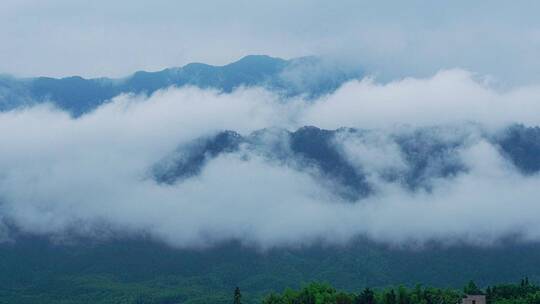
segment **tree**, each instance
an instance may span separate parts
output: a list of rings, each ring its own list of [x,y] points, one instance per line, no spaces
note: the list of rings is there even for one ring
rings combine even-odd
[[[354,303],[353,298],[354,300],[353,296],[344,292],[339,292],[335,294],[335,304],[352,304]]]
[[[479,295],[483,294],[483,293],[472,280],[464,287],[464,293],[466,294],[475,295]]]
[[[374,292],[370,288],[366,288],[359,294],[361,295],[358,295],[356,303],[359,304],[374,304]]]
[[[394,291],[394,289],[390,289],[390,291],[386,291],[385,295],[384,296],[384,304],[396,304],[396,295]]]
[[[403,286],[399,286],[398,291],[398,303],[401,304],[409,304],[410,302],[409,295],[407,289]]]
[[[283,297],[281,295],[277,294],[271,293],[263,299],[262,304],[279,304],[284,303]]]
[[[241,297],[242,297],[239,287],[236,287],[234,293],[234,300],[233,304],[241,304]]]

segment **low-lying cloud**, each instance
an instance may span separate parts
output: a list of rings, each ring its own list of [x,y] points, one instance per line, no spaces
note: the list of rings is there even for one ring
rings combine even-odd
[[[301,119],[302,123],[315,125],[325,128],[338,128],[344,126],[355,126],[367,128],[379,128],[397,124],[423,125],[452,124],[458,122],[477,122],[492,127],[518,122],[530,125],[537,125],[540,120],[536,114],[540,108],[539,98],[540,94],[540,86],[521,87],[509,91],[499,92],[489,86],[489,81],[464,70],[455,69],[442,71],[429,78],[408,78],[386,84],[380,84],[368,79],[347,83],[334,93],[320,100],[306,111]]]
[[[49,106],[40,106],[0,113],[0,225],[0,240],[8,237],[8,226],[25,233],[59,236],[72,234],[95,237],[102,233],[148,235],[178,247],[204,247],[230,240],[239,240],[246,244],[264,247],[307,244],[317,241],[342,244],[356,237],[368,237],[376,241],[398,244],[434,241],[490,244],[505,237],[518,235],[523,240],[540,240],[540,226],[535,215],[540,212],[538,201],[540,175],[521,173],[490,139],[511,123],[540,125],[540,87],[528,87],[500,93],[463,70],[448,70],[426,79],[407,79],[382,85],[370,80],[349,82],[332,94],[316,100],[286,99],[260,88],[242,88],[228,94],[194,88],[172,88],[158,92],[149,97],[124,95],[77,119]],[[263,129],[281,128],[293,131],[305,125],[332,129],[347,127],[373,130],[360,138],[342,129],[335,140],[336,150],[355,168],[365,174],[375,190],[371,195],[352,201],[344,199],[329,187],[334,181],[321,182],[326,176],[316,168],[298,169],[301,164],[280,161],[256,150],[244,148],[209,159],[199,174],[173,184],[160,184],[153,179],[151,171],[157,162],[190,141],[224,130],[233,130],[244,135]],[[410,189],[399,180],[385,178],[385,174],[405,172],[409,163],[391,136],[434,126],[433,136],[442,141],[460,141],[453,155],[465,169],[455,174],[431,178],[429,188]],[[271,148],[276,138],[264,137]]]

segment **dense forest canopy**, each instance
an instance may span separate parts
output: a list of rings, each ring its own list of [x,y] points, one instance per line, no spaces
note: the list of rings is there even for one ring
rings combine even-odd
[[[453,304],[460,303],[462,298],[467,295],[485,295],[487,304],[535,304],[540,303],[540,287],[529,282],[529,278],[524,278],[517,284],[498,284],[481,289],[471,280],[462,290],[454,289],[445,289],[423,286],[419,284],[411,288],[403,286],[380,289],[365,288],[358,292],[350,292],[340,291],[328,284],[312,283],[298,290],[288,289],[281,293],[271,293],[263,299],[262,304],[325,304],[329,303],[336,304]]]

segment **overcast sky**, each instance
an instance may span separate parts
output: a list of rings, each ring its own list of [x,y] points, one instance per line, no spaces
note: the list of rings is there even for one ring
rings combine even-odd
[[[443,5],[433,1],[277,1],[182,1],[156,0],[152,1],[58,0],[2,0],[0,6],[0,72],[24,76],[44,75],[63,76],[76,74],[86,76],[123,76],[138,70],[156,70],[197,61],[215,64],[224,64],[248,54],[266,54],[287,58],[306,55],[329,55],[347,59],[353,64],[364,66],[374,73],[392,76],[412,75],[427,76],[441,69],[459,67],[485,75],[491,75],[496,80],[506,83],[519,84],[536,82],[540,76],[540,20],[537,15],[540,5],[537,1],[468,1],[450,1]]]

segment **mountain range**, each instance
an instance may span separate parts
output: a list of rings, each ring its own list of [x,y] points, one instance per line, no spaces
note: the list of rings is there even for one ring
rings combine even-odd
[[[472,278],[484,284],[514,281],[526,275],[533,281],[540,281],[540,245],[536,242],[522,243],[510,237],[490,247],[474,246],[468,243],[447,244],[433,241],[417,248],[395,246],[360,236],[346,245],[311,244],[295,248],[277,247],[265,251],[247,246],[239,240],[224,241],[211,248],[176,248],[145,235],[118,235],[86,238],[79,235],[66,239],[30,234],[6,219],[5,224],[10,230],[9,240],[0,243],[0,303],[229,303],[228,295],[236,285],[241,287],[247,303],[255,303],[266,293],[299,286],[310,281],[329,281],[338,287],[350,290],[404,284],[424,283],[443,287],[460,286]],[[162,187],[171,187],[202,174],[209,163],[220,157],[234,154],[244,158],[259,157],[270,163],[305,173],[345,203],[355,204],[378,193],[374,180],[398,186],[410,192],[429,192],[436,181],[457,177],[471,170],[459,155],[465,148],[477,142],[488,142],[509,165],[522,176],[532,176],[540,172],[540,128],[517,123],[493,132],[473,123],[456,127],[399,127],[392,130],[372,130],[343,126],[337,129],[326,129],[315,126],[301,126],[294,129],[268,128],[242,134],[235,130],[222,130],[181,143],[162,159],[155,159],[146,178]],[[368,75],[361,68],[347,67],[325,59],[308,57],[287,60],[253,54],[221,67],[197,63],[155,72],[140,71],[124,78],[84,78],[76,76],[63,78],[17,78],[5,75],[0,77],[0,111],[7,111],[49,102],[77,119],[122,94],[149,94],[172,87],[192,86],[227,93],[243,87],[262,87],[286,97],[300,96],[308,100],[333,92],[347,81]],[[370,153],[385,154],[388,147],[400,156],[399,164],[355,162],[348,158],[344,146],[349,143],[377,148]]]
[[[260,86],[290,96],[303,94],[308,97],[316,97],[334,90],[348,80],[360,78],[365,74],[360,68],[352,68],[316,57],[304,57],[288,60],[262,55],[249,55],[235,62],[222,66],[216,66],[200,63],[191,63],[179,68],[169,68],[155,72],[139,71],[127,77],[115,79],[102,77],[87,79],[77,76],[61,78],[40,77],[19,79],[6,75],[0,77],[0,110],[7,110],[38,103],[51,102],[59,108],[67,111],[76,117],[92,110],[120,94],[151,94],[158,90],[173,87],[193,86],[206,89],[210,88],[223,92],[229,92],[240,87]]]
[[[473,134],[481,134],[475,141],[486,140],[499,149],[500,154],[516,167],[523,174],[534,174],[540,171],[540,128],[520,125],[513,125],[495,134],[484,132],[475,126],[450,131],[454,134],[451,138],[443,133],[449,130],[434,127],[405,130],[399,130],[394,133],[389,133],[351,128],[343,128],[335,130],[326,130],[311,126],[306,126],[292,132],[284,129],[265,129],[243,136],[231,130],[196,139],[182,146],[154,166],[153,173],[155,180],[161,183],[172,184],[194,176],[200,173],[206,163],[223,154],[245,151],[261,155],[271,161],[303,171],[312,172],[314,168],[318,178],[331,183],[330,189],[338,192],[343,199],[354,201],[368,196],[375,191],[369,181],[369,174],[378,174],[384,181],[397,183],[413,191],[420,189],[429,190],[433,180],[455,176],[468,170],[459,156],[460,150],[471,143],[466,139]],[[358,165],[353,165],[347,158],[339,141],[359,141],[368,145],[377,145],[381,137],[386,139],[385,145],[396,145],[405,162],[404,166],[399,168],[386,167],[373,172]]]

